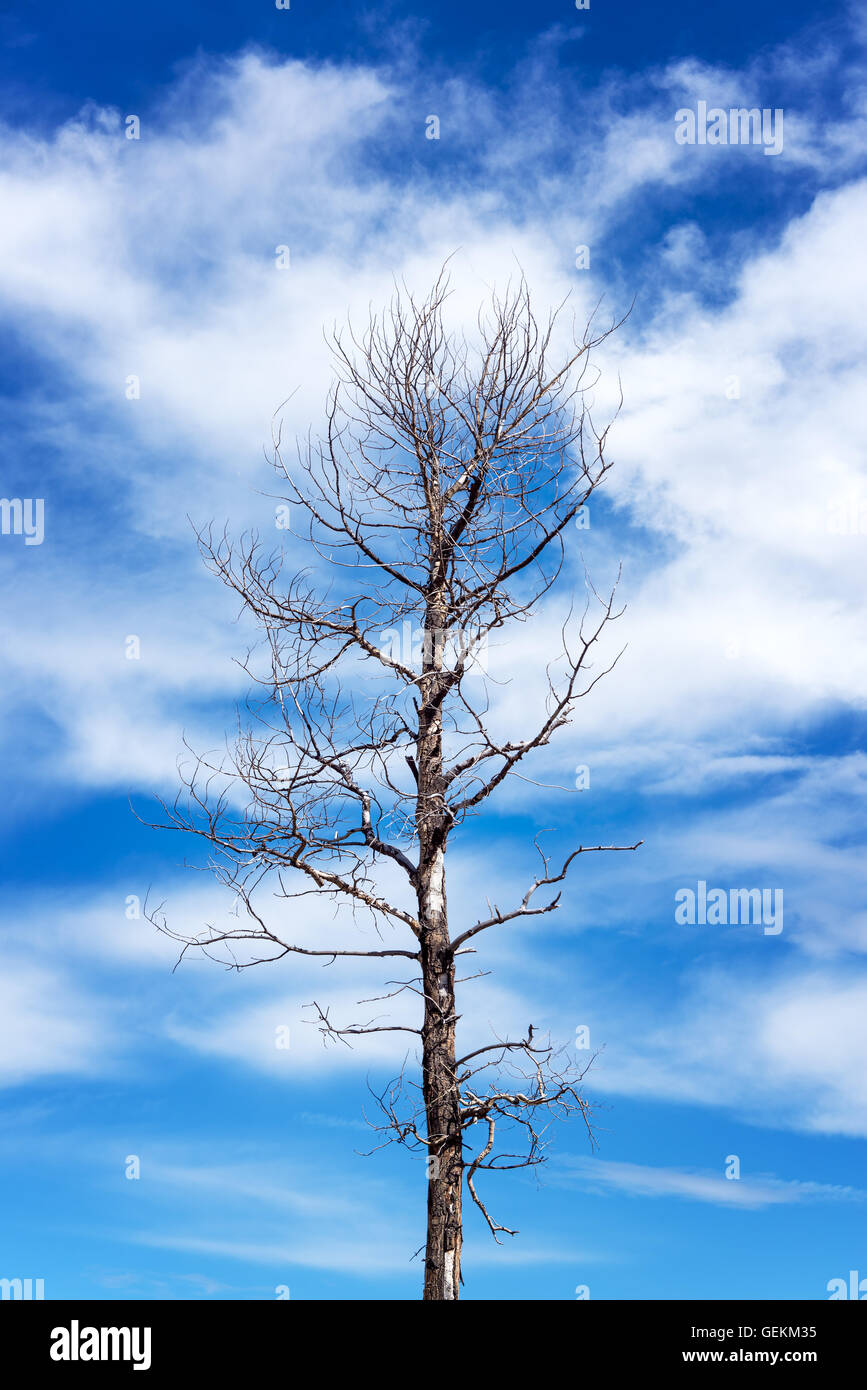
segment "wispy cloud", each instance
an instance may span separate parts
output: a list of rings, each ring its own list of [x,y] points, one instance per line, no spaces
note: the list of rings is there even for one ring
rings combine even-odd
[[[783,1180],[773,1177],[726,1178],[722,1173],[713,1174],[675,1168],[657,1167],[592,1158],[561,1158],[557,1160],[553,1181],[574,1182],[590,1190],[622,1192],[636,1197],[679,1198],[722,1206],[750,1208],[819,1202],[862,1202],[867,1200],[867,1192],[855,1188],[804,1181]]]

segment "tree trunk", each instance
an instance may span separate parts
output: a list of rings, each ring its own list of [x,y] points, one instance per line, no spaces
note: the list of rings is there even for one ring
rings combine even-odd
[[[448,939],[443,878],[444,855],[439,849],[424,868],[419,888],[427,909],[422,926],[422,974],[425,997],[425,1010],[422,1036],[423,1085],[429,1146],[427,1218],[424,1300],[455,1300],[459,1299],[462,1229],[461,1207],[463,1167],[458,1090],[456,1080],[454,969]]]
[[[456,1076],[455,968],[449,940],[445,887],[445,853],[448,831],[443,774],[443,641],[445,622],[440,546],[436,545],[432,565],[432,578],[428,598],[417,746],[418,786],[416,816],[419,844],[417,880],[423,990],[425,995],[422,1035],[423,1092],[428,1143],[428,1188],[424,1299],[442,1301],[459,1299],[462,1228],[461,1208],[463,1165],[460,1103]]]

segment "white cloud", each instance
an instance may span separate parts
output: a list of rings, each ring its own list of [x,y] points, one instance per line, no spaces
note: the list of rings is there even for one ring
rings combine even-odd
[[[816,1133],[867,1136],[867,1083],[859,1060],[867,1043],[867,980],[840,972],[799,970],[770,980],[720,970],[700,973],[661,1027],[653,1017],[647,1000],[621,1013],[619,1021],[603,1028],[607,1047],[588,1079],[600,1091],[726,1107],[749,1121]]]
[[[556,1160],[557,1174],[563,1173],[562,1181],[574,1181],[589,1189],[621,1191],[634,1196],[661,1197],[677,1197],[723,1206],[752,1208],[820,1201],[862,1202],[867,1198],[867,1193],[850,1187],[780,1179],[770,1176],[728,1178],[720,1173],[695,1172],[683,1169],[659,1167],[591,1158],[563,1158]]]
[[[250,490],[270,485],[260,454],[275,407],[296,389],[287,416],[289,435],[319,418],[329,375],[321,327],[389,296],[394,276],[420,285],[458,242],[456,313],[469,319],[484,288],[523,265],[542,304],[575,291],[578,311],[596,292],[570,269],[575,227],[556,199],[579,170],[598,236],[648,181],[713,180],[713,167],[688,170],[663,118],[670,92],[735,98],[741,76],[682,63],[656,76],[656,92],[631,92],[640,110],[625,111],[605,88],[606,141],[583,131],[566,172],[546,184],[545,207],[533,208],[532,190],[511,210],[469,182],[453,188],[392,174],[362,175],[365,141],[400,137],[400,87],[379,71],[272,63],[250,52],[235,61],[199,65],[144,125],[141,141],[125,141],[118,113],[92,111],[45,141],[8,132],[0,185],[8,209],[0,246],[0,295],[36,346],[70,371],[106,428],[147,455],[121,474],[111,455],[91,450],[97,478],[116,488],[128,525],[160,547],[158,566],[134,553],[113,577],[96,614],[85,599],[91,553],[64,554],[62,582],[47,556],[14,589],[15,634],[6,631],[14,692],[49,707],[66,735],[65,775],[102,785],[170,777],[185,699],[239,688],[228,657],[243,646],[216,587],[196,580],[186,515],[273,525],[273,505]],[[865,214],[866,187],[856,182],[824,195],[772,245],[745,246],[730,302],[717,309],[678,293],[664,299],[651,321],[639,311],[608,351],[609,382],[622,373],[627,405],[613,437],[617,467],[610,492],[625,514],[670,548],[648,575],[647,555],[628,566],[623,592],[630,606],[616,637],[630,642],[626,660],[581,714],[585,740],[604,745],[671,733],[733,742],[743,726],[775,727],[831,700],[865,701],[867,660],[862,654],[863,603],[853,596],[865,537],[828,534],[827,505],[836,495],[867,494],[860,384],[866,337],[858,307],[865,271],[850,253]],[[504,650],[508,664],[538,670],[560,616],[554,605]],[[483,149],[506,165],[517,157],[523,135],[482,105]],[[694,231],[682,226],[662,242],[668,260],[703,259]],[[121,662],[123,636],[143,630],[143,663]],[[291,243],[292,270],[275,270],[275,246]],[[142,400],[123,399],[127,374],[141,377]],[[475,107],[464,93],[458,122],[461,132]],[[739,377],[740,399],[725,398],[730,376]]]
[[[0,1086],[13,1086],[47,1077],[77,1074],[92,1075],[100,1074],[117,1063],[118,1034],[108,1006],[91,993],[80,988],[62,968],[42,966],[10,957],[7,952],[0,981]]]
[[[148,1175],[164,1192],[160,1204],[174,1196],[183,1200],[187,1232],[141,1231],[128,1234],[132,1242],[152,1247],[223,1256],[243,1262],[288,1269],[300,1267],[338,1270],[363,1277],[385,1272],[401,1273],[417,1281],[420,1267],[410,1259],[418,1241],[418,1187],[400,1188],[355,1170],[349,1196],[346,1175],[318,1167],[315,1171],[292,1166],[292,1184],[274,1182],[270,1164],[198,1169],[181,1163],[165,1164],[148,1164]],[[599,1262],[600,1254],[557,1245],[520,1242],[501,1247],[489,1239],[469,1239],[464,1246],[465,1267]],[[240,1207],[245,1213],[245,1236],[233,1236],[235,1213]],[[215,1234],[214,1202],[223,1214],[215,1229],[225,1228],[225,1234]],[[207,1212],[207,1234],[196,1231],[203,1212]],[[292,1228],[281,1231],[288,1217]]]
[[[141,142],[126,142],[116,113],[90,112],[49,139],[7,132],[1,170],[0,297],[29,346],[57,365],[65,425],[52,435],[43,401],[29,442],[62,442],[56,511],[49,500],[46,544],[10,584],[4,627],[7,712],[36,708],[52,733],[42,771],[84,787],[170,785],[183,723],[197,744],[218,744],[241,681],[229,658],[246,644],[217,588],[197,578],[185,515],[270,527],[273,504],[251,492],[270,483],[260,459],[274,408],[297,387],[286,417],[289,434],[318,419],[329,375],[320,327],[387,297],[395,275],[419,286],[456,244],[457,318],[521,262],[542,305],[575,288],[578,315],[600,284],[571,270],[574,241],[593,240],[595,278],[607,238],[654,187],[714,187],[724,165],[675,146],[667,112],[687,95],[729,102],[760,91],[774,64],[741,75],[676,64],[629,108],[616,82],[600,93],[598,122],[574,137],[569,160],[534,182],[526,149],[556,135],[541,125],[510,130],[494,107],[455,87],[452,106],[462,138],[475,131],[486,179],[430,182],[405,175],[400,84],[382,72],[275,64],[251,53],[233,62],[201,63],[144,125]],[[648,849],[634,872],[639,890],[703,844],[720,867],[769,863],[839,884],[831,903],[802,898],[823,929],[798,937],[805,950],[849,951],[863,946],[864,918],[853,898],[861,877],[840,816],[811,817],[828,764],[793,763],[784,734],[837,703],[862,712],[867,692],[862,536],[829,531],[828,502],[867,495],[863,390],[867,269],[854,252],[867,209],[867,184],[854,180],[821,194],[778,235],[734,236],[721,267],[689,223],[661,233],[660,258],[676,273],[704,263],[703,283],[729,292],[708,302],[664,285],[658,305],[637,312],[606,353],[607,381],[622,373],[627,406],[613,436],[615,524],[607,534],[595,509],[592,538],[603,571],[611,572],[619,521],[635,527],[623,591],[631,604],[610,650],[628,637],[630,649],[541,770],[568,786],[573,765],[584,761],[628,785],[630,767],[683,794],[792,766],[802,791],[698,819],[672,850]],[[718,997],[687,1003],[650,1064],[635,1049],[615,1058],[611,1086],[703,1101],[724,1060],[727,1080],[713,1095],[756,1114],[765,1102],[804,1126],[861,1133],[864,1099],[850,1048],[827,1034],[836,1013],[858,1031],[859,980],[806,973],[737,989],[725,978]],[[186,1046],[276,1070],[272,1031],[307,1000],[294,992],[218,1013],[210,1022],[175,1013],[168,1028]],[[495,718],[521,728],[560,623],[552,604],[501,652],[520,678],[497,695]],[[789,125],[785,157],[758,160],[758,173],[778,181],[835,153],[834,178],[848,171],[860,117],[826,138],[810,115]],[[90,1060],[88,1025],[74,1015],[58,1048],[28,986],[20,1068],[44,1069],[53,1056]],[[104,555],[77,490],[77,467],[130,535],[129,553]],[[116,961],[150,954],[139,929],[113,944],[114,908],[99,902],[91,936]],[[505,989],[489,1013],[497,1027],[521,1025],[526,1004]],[[292,1066],[322,1066],[321,1042],[313,1027],[300,1034]],[[397,153],[391,170],[373,173],[366,158],[376,140]],[[329,990],[336,1016],[369,988]],[[813,1086],[811,1104],[780,1104],[793,1084]],[[87,924],[71,913],[69,948],[82,952]],[[810,1061],[795,1046],[798,1016],[810,1023]],[[142,636],[142,662],[124,660],[126,634]],[[123,399],[128,374],[141,377],[141,401]],[[292,270],[275,270],[274,250],[290,244]],[[725,1044],[729,1019],[741,1046],[733,1067]],[[511,805],[530,806],[533,790],[518,782]]]

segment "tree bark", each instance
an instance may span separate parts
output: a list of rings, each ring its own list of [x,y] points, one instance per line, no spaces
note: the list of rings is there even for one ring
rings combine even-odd
[[[462,1231],[461,1205],[463,1174],[462,1136],[456,1066],[455,966],[449,937],[445,888],[445,852],[448,830],[443,773],[443,647],[445,620],[441,560],[436,546],[428,598],[417,746],[419,772],[416,819],[419,840],[418,895],[422,977],[425,1000],[422,1034],[423,1091],[428,1142],[428,1189],[424,1300],[449,1301],[459,1298]]]
[[[424,1300],[455,1300],[459,1299],[462,1228],[461,1210],[463,1166],[458,1088],[456,1078],[454,968],[445,920],[445,901],[442,887],[444,858],[441,850],[432,857],[428,898],[433,915],[422,936],[422,973],[425,996],[425,1011],[422,1035],[423,1088],[429,1144],[427,1218]],[[442,903],[442,912],[437,914],[437,903]]]

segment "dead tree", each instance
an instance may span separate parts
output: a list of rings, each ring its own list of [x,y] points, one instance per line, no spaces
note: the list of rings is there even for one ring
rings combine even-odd
[[[422,303],[402,289],[359,336],[350,328],[331,337],[336,371],[323,435],[299,446],[297,467],[285,464],[278,430],[272,460],[295,535],[310,547],[311,567],[287,578],[283,553],[248,535],[237,544],[208,530],[198,536],[207,565],[236,593],[261,630],[265,663],[253,651],[243,663],[257,692],[225,761],[198,758],[166,822],[205,839],[211,870],[234,891],[243,910],[236,929],[209,928],[191,939],[173,932],[160,911],[151,920],[185,944],[211,953],[224,945],[238,968],[293,954],[402,959],[413,963],[413,979],[394,982],[393,994],[414,989],[421,1017],[417,1029],[375,1020],[338,1027],[318,1004],[318,1023],[332,1042],[393,1027],[420,1038],[420,1082],[403,1077],[380,1097],[385,1136],[423,1151],[428,1172],[424,1299],[456,1300],[461,1286],[462,1181],[495,1235],[508,1229],[493,1221],[475,1186],[479,1172],[534,1165],[542,1160],[546,1125],[557,1115],[589,1112],[575,1072],[532,1031],[459,1055],[456,968],[486,930],[556,910],[568,870],[582,854],[637,846],[579,845],[555,866],[548,857],[517,907],[497,908],[455,937],[448,931],[446,851],[462,825],[570,719],[577,703],[612,666],[595,672],[591,659],[604,627],[619,614],[589,586],[583,619],[563,626],[563,648],[548,667],[548,693],[529,734],[500,732],[481,667],[490,637],[531,616],[562,570],[566,532],[608,471],[605,430],[597,431],[587,401],[591,350],[614,329],[571,331],[557,357],[563,306],[539,323],[524,281],[491,300],[469,335],[447,328],[449,288],[445,271]],[[262,897],[265,883],[277,897],[326,895],[371,915],[383,939],[382,950],[350,950],[292,944],[275,931]],[[385,862],[402,876],[404,895],[384,892],[378,871]],[[498,1127],[524,1135],[519,1154],[498,1152]],[[252,954],[239,961],[230,942]]]

